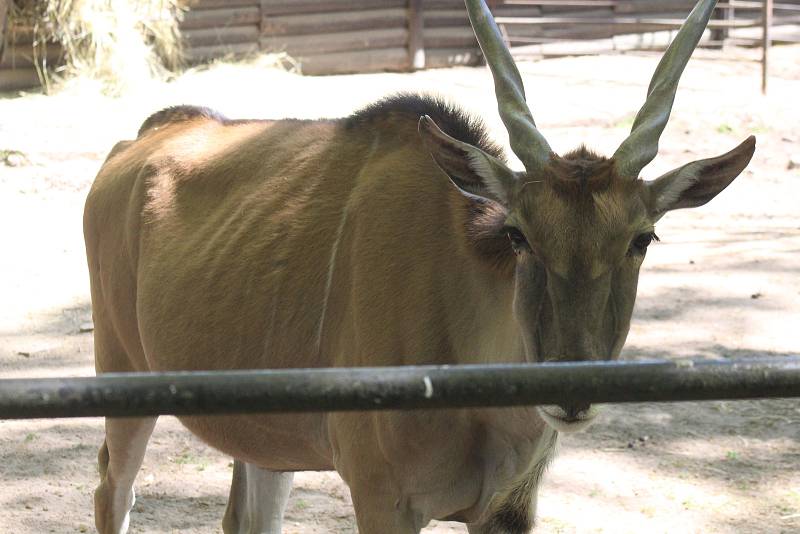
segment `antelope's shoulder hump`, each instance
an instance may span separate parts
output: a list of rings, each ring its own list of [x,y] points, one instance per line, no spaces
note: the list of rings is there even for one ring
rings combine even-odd
[[[142,124],[136,136],[141,137],[149,131],[170,124],[200,118],[204,118],[216,121],[222,123],[228,122],[228,119],[218,112],[207,107],[186,105],[170,106],[149,116]]]
[[[412,93],[400,93],[377,101],[355,112],[344,120],[347,129],[384,127],[388,124],[395,124],[399,121],[412,121],[415,127],[421,116],[429,115],[443,131],[455,139],[475,146],[496,157],[503,159],[503,151],[491,138],[483,121],[467,112],[458,106],[438,97]]]

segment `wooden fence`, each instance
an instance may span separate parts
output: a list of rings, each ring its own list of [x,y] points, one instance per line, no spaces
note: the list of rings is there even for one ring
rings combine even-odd
[[[214,58],[257,51],[286,53],[299,63],[305,74],[327,74],[389,70],[406,70],[414,67],[414,48],[425,50],[426,62],[415,67],[435,67],[459,64],[475,64],[478,60],[477,47],[468,22],[462,0],[231,0],[198,0],[193,9],[187,13],[181,26],[187,45],[187,59],[190,63],[203,62]]]
[[[239,57],[256,52],[284,52],[295,60],[305,74],[330,74],[439,67],[476,64],[481,60],[462,0],[194,0],[179,25],[185,41],[185,57],[189,64],[204,63],[220,57]],[[690,0],[488,0],[515,54],[534,49],[545,54],[549,45],[677,28],[696,1]],[[61,52],[55,44],[34,46],[31,29],[10,27],[7,32],[5,50],[0,57],[0,91],[35,86],[44,65],[58,64]],[[773,0],[729,0],[721,2],[712,26],[717,40],[724,39],[729,28],[760,26],[762,5]],[[787,8],[789,15],[800,16],[800,0],[782,0],[773,4],[777,14]]]

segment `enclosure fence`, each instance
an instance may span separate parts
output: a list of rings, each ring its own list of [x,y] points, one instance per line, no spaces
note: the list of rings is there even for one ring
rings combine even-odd
[[[60,418],[71,417],[186,415],[212,415],[250,413],[396,410],[547,405],[575,405],[589,403],[659,402],[800,397],[800,356],[743,359],[613,362],[571,362],[557,363],[297,369],[200,372],[138,373],[108,373],[97,377],[0,380],[0,419]]]

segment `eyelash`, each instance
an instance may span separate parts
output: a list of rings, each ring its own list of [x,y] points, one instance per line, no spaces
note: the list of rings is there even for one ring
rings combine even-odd
[[[658,242],[660,239],[654,231],[636,236],[630,245],[627,255],[630,256],[637,254],[643,255],[646,251],[649,245],[654,241]]]
[[[503,227],[503,232],[505,233],[511,244],[512,249],[517,256],[523,252],[531,253],[531,248],[527,240],[520,230],[514,227]]]

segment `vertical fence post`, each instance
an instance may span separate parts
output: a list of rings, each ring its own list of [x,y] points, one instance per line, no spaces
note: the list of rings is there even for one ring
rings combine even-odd
[[[768,76],[768,60],[769,50],[771,43],[770,33],[772,21],[773,4],[773,0],[764,0],[762,16],[762,94],[767,94]]]
[[[1,0],[0,3],[0,60],[2,60],[3,53],[4,49],[5,39],[7,26],[8,12],[8,4],[5,0]]]
[[[259,26],[259,33],[258,48],[260,52],[264,52],[266,47],[265,44],[265,39],[267,35],[267,29],[268,21],[266,17],[267,10],[265,4],[267,3],[266,0],[259,0],[258,4],[259,8],[260,19]]]
[[[423,33],[424,29],[423,0],[408,0],[407,8],[408,12],[408,42],[409,68],[413,70],[425,69],[426,63]]]
[[[729,35],[729,28],[724,26],[719,28],[712,28],[710,31],[710,37],[712,42],[710,47],[716,49],[722,49],[725,41]],[[732,4],[728,3],[723,5],[718,5],[712,15],[712,20],[721,21],[728,21],[733,20],[734,9]]]

